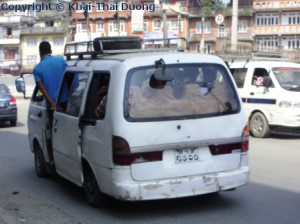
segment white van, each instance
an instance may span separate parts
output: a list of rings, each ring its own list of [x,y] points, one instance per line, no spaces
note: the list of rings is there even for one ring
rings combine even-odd
[[[238,87],[249,119],[251,133],[256,137],[262,138],[267,137],[272,133],[281,133],[299,135],[300,133],[300,64],[280,61],[238,61],[230,64],[230,69]]]
[[[69,92],[67,106],[60,105],[60,97],[58,98],[53,120],[52,130],[49,130],[45,103],[37,88],[32,95],[28,118],[29,138],[32,151],[35,155],[35,165],[38,176],[46,176],[54,169],[56,173],[83,188],[88,202],[94,207],[104,204],[105,194],[121,200],[137,201],[141,200],[166,199],[198,195],[234,189],[247,183],[249,179],[248,152],[248,132],[245,114],[236,86],[225,63],[217,56],[178,52],[162,49],[158,53],[156,49],[110,50],[104,50],[105,40],[100,38],[94,41],[94,51],[90,51],[90,42],[81,47],[76,43],[67,45],[65,54],[68,59],[68,66],[61,84],[60,94],[67,88]],[[113,43],[118,46],[119,37]],[[87,51],[81,50],[88,46]],[[108,87],[107,96],[104,92]]]

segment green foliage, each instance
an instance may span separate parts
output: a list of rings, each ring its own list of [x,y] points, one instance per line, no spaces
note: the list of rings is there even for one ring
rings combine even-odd
[[[225,7],[224,3],[220,0],[201,0],[202,8],[203,12],[206,16],[211,14],[213,10],[217,12],[222,11]]]

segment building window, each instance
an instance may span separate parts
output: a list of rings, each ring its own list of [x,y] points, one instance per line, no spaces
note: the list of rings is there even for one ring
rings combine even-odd
[[[247,32],[247,21],[239,21],[238,24],[238,31],[239,33],[243,33]]]
[[[45,21],[45,27],[53,27],[54,25],[54,21]]]
[[[87,32],[87,29],[86,22],[78,22],[77,25],[77,33],[82,33]]]
[[[4,52],[4,59],[15,59],[15,57],[17,54],[17,49],[5,49]]]
[[[284,21],[286,16],[288,19],[288,23],[289,25],[293,25],[300,24],[300,13],[287,13],[289,14],[285,14],[283,15],[284,19],[283,19]]]
[[[179,23],[178,25],[178,19],[173,19],[168,21],[167,20],[167,25],[168,29],[166,30],[171,31],[178,31],[178,27]]]
[[[125,32],[125,22],[123,21],[119,21],[119,31],[118,28],[118,22],[116,21],[109,21],[109,31],[110,33]]]
[[[222,24],[218,26],[218,37],[227,37],[226,29],[225,28],[224,24]]]
[[[53,40],[53,44],[56,46],[63,46],[64,44],[64,38],[62,37],[54,37]]]
[[[37,46],[37,38],[35,37],[31,37],[33,38],[27,38],[26,42],[27,44],[27,46]]]
[[[11,36],[12,34],[12,28],[10,27],[7,28],[7,33],[6,34],[7,36]]]
[[[299,49],[300,47],[300,37],[290,37],[286,38],[287,40],[287,45],[288,49]],[[286,42],[285,40],[284,42]]]
[[[211,33],[211,26],[210,22],[204,22],[203,26],[204,30],[204,33],[208,34]],[[196,22],[196,34],[201,34],[202,32],[202,22]]]
[[[257,14],[256,19],[256,25],[259,26],[278,25],[279,23],[279,14],[275,13],[274,14],[268,13],[270,14]]]
[[[256,43],[258,46],[259,50],[269,50],[276,49],[278,46],[278,39],[276,38],[257,38]]]
[[[96,24],[96,32],[104,32],[104,22],[102,21],[98,21]]]
[[[27,64],[36,64],[37,60],[37,56],[35,55],[28,55],[27,58]]]
[[[161,20],[153,20],[153,31],[161,31],[162,24]]]
[[[211,45],[209,44],[205,44],[204,49],[204,53],[209,54],[211,53]],[[198,49],[196,49],[199,54],[201,51],[200,47],[202,46],[199,44],[197,44],[196,47]]]
[[[147,32],[148,30],[148,20],[145,20],[144,18],[144,31]]]

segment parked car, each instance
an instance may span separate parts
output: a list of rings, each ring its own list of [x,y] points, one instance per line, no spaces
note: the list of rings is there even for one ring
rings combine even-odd
[[[3,84],[0,84],[0,121],[10,121],[10,125],[12,126],[16,126],[17,120],[17,108],[16,99],[15,97],[11,95],[10,91],[7,85]]]

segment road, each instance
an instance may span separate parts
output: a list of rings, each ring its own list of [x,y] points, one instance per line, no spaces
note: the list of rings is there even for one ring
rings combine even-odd
[[[27,116],[28,100],[18,99],[19,111],[19,120],[16,127],[10,127],[9,123],[0,125],[0,224],[18,224],[23,223],[30,224],[75,224],[114,223],[141,223],[145,224],[168,223],[180,224],[184,223],[203,224],[207,223],[222,224],[269,224],[288,224],[299,223],[300,217],[300,180],[299,176],[300,166],[300,143],[299,138],[293,138],[278,136],[273,136],[267,139],[250,139],[250,162],[251,172],[250,183],[234,191],[226,192],[212,196],[202,196],[182,199],[141,202],[130,202],[112,201],[107,207],[98,209],[92,208],[86,203],[81,189],[60,178],[40,179],[35,174],[33,160],[33,155],[30,151],[28,143],[26,122]]]

